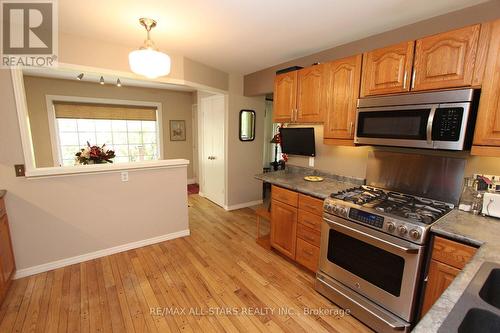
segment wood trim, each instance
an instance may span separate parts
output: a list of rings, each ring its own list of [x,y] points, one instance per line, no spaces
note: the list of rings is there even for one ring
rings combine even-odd
[[[500,157],[500,147],[487,146],[483,146],[473,145],[471,151],[471,155],[477,156],[494,157]]]
[[[354,140],[352,139],[336,139],[324,138],[322,142],[326,145],[345,146],[355,146]]]
[[[492,22],[489,22],[481,24],[478,45],[476,55],[476,60],[474,70],[472,84],[473,87],[481,87],[485,71],[486,64],[489,47],[490,40],[492,31]]]

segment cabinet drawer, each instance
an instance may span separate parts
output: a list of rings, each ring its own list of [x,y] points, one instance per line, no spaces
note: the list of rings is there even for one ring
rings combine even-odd
[[[298,222],[303,225],[319,232],[321,231],[322,216],[316,215],[306,211],[299,209],[298,216]]]
[[[319,247],[314,246],[303,240],[299,238],[297,241],[296,257],[296,261],[307,268],[313,271],[316,271],[318,267],[319,255]]]
[[[306,195],[300,194],[299,195],[299,208],[301,209],[317,215],[322,215],[323,211],[323,200],[317,199]]]
[[[432,259],[433,259],[459,269],[463,269],[463,268],[476,252],[476,248],[456,242],[443,238],[439,237],[435,237],[433,249],[432,254]]]
[[[321,238],[321,232],[307,227],[302,224],[299,223],[297,226],[297,237],[311,244],[312,245],[319,247],[320,246]]]
[[[272,188],[272,199],[275,200],[285,203],[294,207],[298,207],[298,193],[293,191],[289,190],[279,187],[273,185]]]
[[[0,198],[0,219],[4,214],[5,216],[6,211],[5,204],[3,198]]]

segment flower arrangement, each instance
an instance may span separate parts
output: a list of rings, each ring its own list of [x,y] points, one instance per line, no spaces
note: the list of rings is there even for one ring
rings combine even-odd
[[[115,153],[113,150],[107,149],[105,144],[100,147],[96,145],[92,146],[87,141],[87,147],[83,148],[75,154],[75,160],[77,164],[86,165],[90,164],[94,164],[113,163],[112,159],[115,157]]]

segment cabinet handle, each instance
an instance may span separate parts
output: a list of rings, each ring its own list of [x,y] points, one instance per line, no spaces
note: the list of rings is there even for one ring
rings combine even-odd
[[[416,72],[415,69],[413,69],[412,76],[411,89],[414,89],[416,76]]]
[[[407,85],[407,71],[404,72],[403,85],[403,89],[406,89]]]

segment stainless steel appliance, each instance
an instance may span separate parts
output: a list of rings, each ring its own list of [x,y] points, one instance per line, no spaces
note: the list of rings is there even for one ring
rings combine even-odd
[[[479,91],[472,89],[454,90],[362,98],[358,100],[355,135],[354,142],[358,144],[380,145],[449,150],[465,150],[471,147],[476,116]]]
[[[369,156],[367,179],[367,185],[332,194],[324,203],[324,220],[322,227],[319,268],[315,285],[315,289],[343,308],[350,309],[352,314],[378,332],[409,331],[413,323],[421,279],[421,272],[430,225],[450,211],[458,201],[465,164],[465,160],[456,158],[375,151]],[[405,193],[398,191],[411,186],[414,191],[428,193],[426,197]],[[430,170],[437,174],[431,177],[426,174]],[[429,180],[437,180],[433,186],[429,186]],[[438,198],[450,198],[448,202],[438,200]],[[406,173],[406,179],[400,176]],[[421,185],[412,187],[412,183]],[[443,191],[446,186],[449,191]]]

